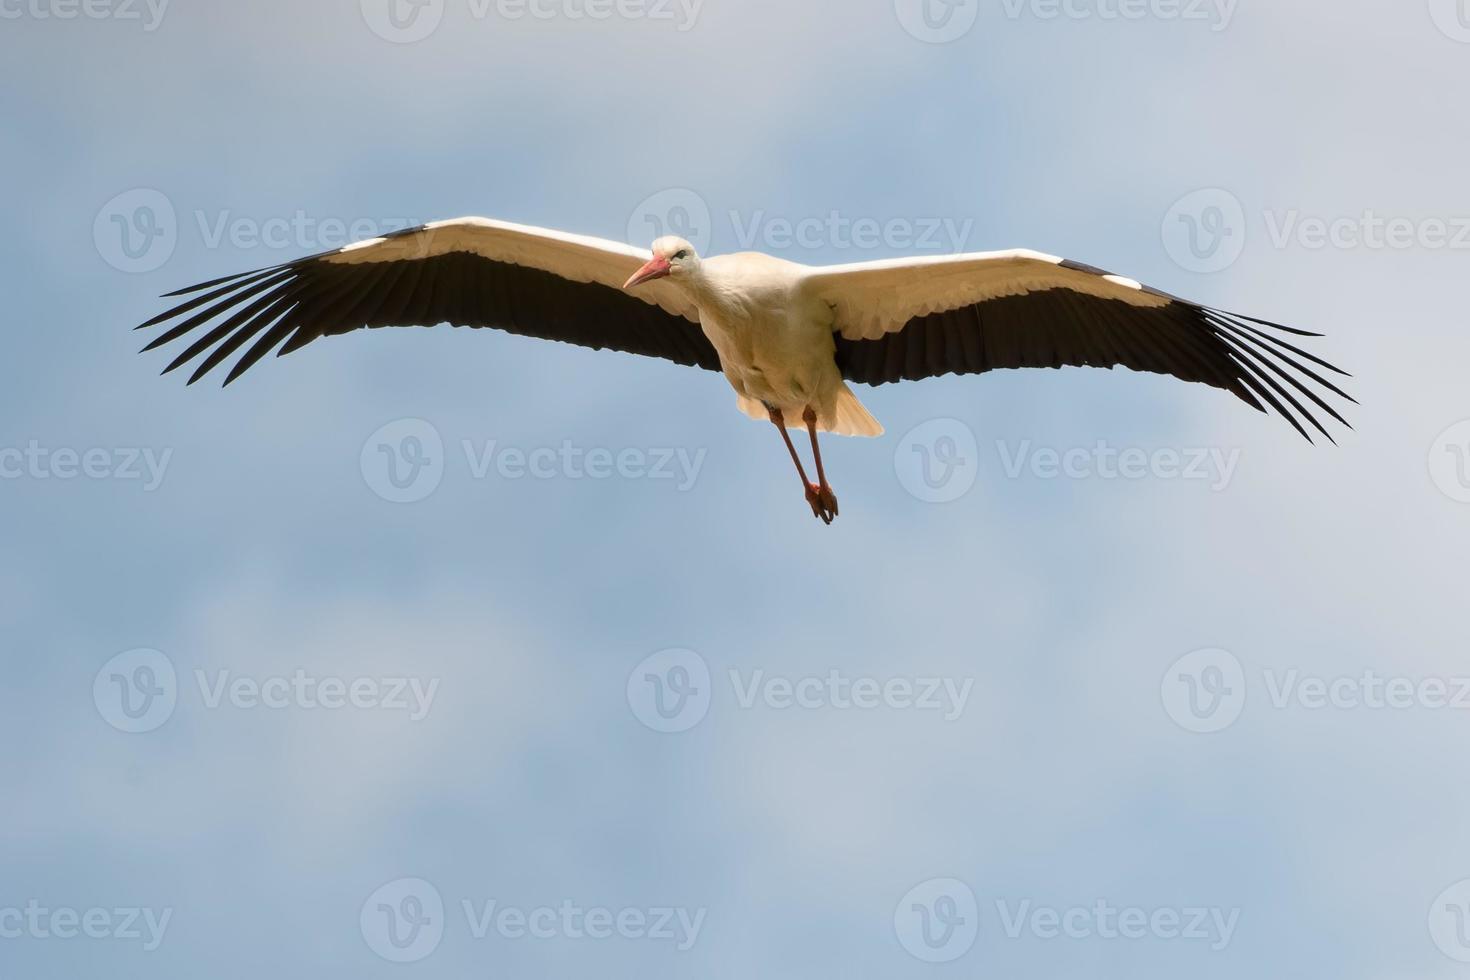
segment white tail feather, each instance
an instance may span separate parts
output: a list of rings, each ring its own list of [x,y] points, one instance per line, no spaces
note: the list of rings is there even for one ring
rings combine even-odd
[[[884,428],[865,408],[844,382],[839,389],[830,412],[819,413],[817,429],[837,435],[856,437],[878,437],[884,434]],[[737,404],[740,410],[750,418],[765,422],[770,418],[767,408],[759,400],[737,395]],[[802,418],[802,410],[785,411],[785,419],[787,428],[805,430],[805,424]]]
[[[857,437],[881,437],[885,430],[844,383],[838,393],[835,405],[835,423],[825,429],[839,435]]]

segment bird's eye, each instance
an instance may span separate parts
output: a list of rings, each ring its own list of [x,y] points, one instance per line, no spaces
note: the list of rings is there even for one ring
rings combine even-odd
[[[688,250],[681,250],[675,254],[674,259],[677,260],[682,260],[688,257]]]

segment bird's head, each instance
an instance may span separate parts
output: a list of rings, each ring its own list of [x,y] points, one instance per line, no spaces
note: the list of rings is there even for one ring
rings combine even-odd
[[[700,259],[693,245],[682,238],[671,236],[658,239],[652,245],[652,258],[627,281],[623,289],[630,289],[647,282],[658,279],[671,278],[677,281],[685,279],[697,272],[700,266]]]

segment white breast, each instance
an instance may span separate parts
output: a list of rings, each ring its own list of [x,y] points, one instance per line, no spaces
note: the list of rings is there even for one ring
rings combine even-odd
[[[807,267],[755,253],[717,257],[704,263],[704,288],[697,299],[702,327],[720,355],[727,379],[741,396],[800,415],[807,405],[829,404],[842,383],[836,363],[830,311],[823,303],[810,301],[800,288]]]

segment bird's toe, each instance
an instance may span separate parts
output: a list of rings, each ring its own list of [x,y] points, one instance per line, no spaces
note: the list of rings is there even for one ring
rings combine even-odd
[[[837,504],[836,499],[829,488],[825,488],[809,484],[806,493],[806,499],[816,517],[829,526],[837,515]]]
[[[840,514],[837,498],[831,488],[825,486],[820,489],[819,494],[823,508],[831,514],[834,518]]]

